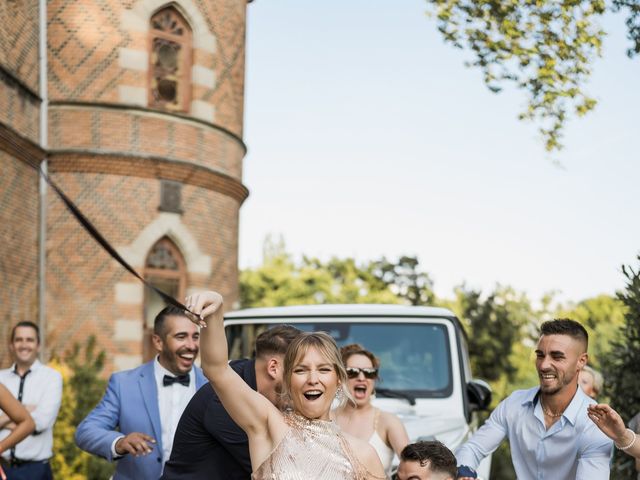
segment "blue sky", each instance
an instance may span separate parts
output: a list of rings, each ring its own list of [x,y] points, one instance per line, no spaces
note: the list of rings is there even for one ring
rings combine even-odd
[[[245,136],[249,151],[245,159],[244,182],[252,192],[240,211],[240,268],[254,267],[262,263],[262,246],[266,235],[283,235],[289,252],[298,255],[353,257],[361,261],[405,254],[416,255],[434,280],[437,294],[450,297],[453,287],[462,283],[488,291],[498,283],[526,292],[534,299],[551,290],[560,291],[559,299],[576,301],[601,293],[611,293],[624,287],[621,264],[637,265],[640,242],[639,204],[635,190],[640,174],[638,147],[640,99],[640,59],[627,59],[623,16],[609,16],[603,25],[610,34],[605,41],[603,58],[597,62],[587,90],[600,101],[596,110],[584,118],[570,120],[564,140],[565,149],[555,156],[563,165],[560,169],[549,160],[534,124],[516,120],[526,103],[525,94],[510,87],[497,96],[485,88],[479,71],[463,66],[469,54],[444,44],[421,0],[324,0],[256,0],[248,6]]]

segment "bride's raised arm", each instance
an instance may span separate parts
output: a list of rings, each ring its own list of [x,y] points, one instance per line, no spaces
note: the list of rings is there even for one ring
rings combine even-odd
[[[228,347],[223,324],[223,298],[219,293],[211,291],[190,295],[186,300],[186,304],[190,311],[199,315],[199,322],[202,327],[200,339],[201,365],[205,375],[209,380],[225,408],[234,421],[247,433],[251,440],[252,434],[263,435],[267,434],[269,415],[280,414],[274,405],[263,396],[249,387],[228,364]]]

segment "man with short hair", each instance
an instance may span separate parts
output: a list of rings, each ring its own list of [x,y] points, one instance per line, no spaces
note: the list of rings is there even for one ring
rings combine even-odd
[[[169,305],[156,316],[154,323],[153,345],[158,353],[155,359],[134,369],[116,373],[111,376],[104,397],[92,412],[81,422],[76,431],[75,440],[79,448],[112,461],[119,461],[113,480],[151,480],[160,478],[164,462],[169,458],[176,427],[182,412],[199,387],[208,383],[201,370],[193,365],[199,350],[199,329],[186,315],[184,310]]]
[[[14,361],[12,367],[0,371],[0,381],[29,411],[35,423],[35,431],[12,449],[1,454],[5,463],[5,471],[9,480],[48,480],[53,477],[49,461],[53,454],[53,428],[62,401],[62,375],[55,370],[42,364],[38,359],[40,348],[40,333],[37,325],[29,321],[22,321],[15,325],[11,332],[9,349]],[[8,436],[15,426],[4,413],[0,417],[0,439]]]
[[[179,422],[170,458],[165,467],[162,480],[248,480],[251,476],[251,465],[247,437],[243,430],[231,419],[211,386],[207,385],[198,391],[185,410]],[[256,339],[255,358],[230,362],[232,367],[250,387],[264,395],[275,405],[279,405],[281,400],[284,355],[289,344],[300,332],[297,328],[285,325],[271,328],[260,334]]]
[[[457,474],[456,459],[454,455],[445,445],[438,441],[419,441],[405,446],[400,455],[400,463],[395,478],[397,480],[454,480]]]
[[[543,323],[535,352],[539,386],[526,390],[515,391],[498,405],[484,425],[463,445],[456,451],[458,463],[475,469],[482,459],[493,452],[506,436],[509,440],[512,460],[516,475],[519,480],[555,480],[559,479],[602,480],[609,478],[609,461],[613,444],[587,416],[587,406],[595,402],[578,387],[578,374],[587,362],[588,334],[582,325],[570,319],[557,319]]]

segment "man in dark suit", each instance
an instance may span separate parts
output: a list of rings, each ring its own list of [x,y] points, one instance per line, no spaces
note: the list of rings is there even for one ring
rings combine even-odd
[[[168,459],[178,421],[182,412],[199,387],[208,383],[201,370],[193,365],[199,350],[199,329],[186,315],[183,310],[170,306],[160,311],[154,322],[153,344],[158,353],[155,359],[137,368],[113,374],[109,381],[106,393],[96,408],[81,423],[76,430],[75,439],[77,446],[88,452],[118,463],[113,480],[156,480],[162,473],[163,463]]]
[[[165,467],[162,480],[249,480],[251,475],[251,466],[247,436],[226,412],[211,385],[205,385],[193,397],[184,412],[178,425],[170,458]],[[277,406],[281,403],[281,392],[284,355],[289,344],[300,332],[293,326],[276,326],[260,334],[256,340],[256,355],[254,359],[234,361],[230,364],[249,386],[261,393]]]

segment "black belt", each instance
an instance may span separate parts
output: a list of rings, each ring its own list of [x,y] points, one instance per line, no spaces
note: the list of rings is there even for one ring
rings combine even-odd
[[[6,461],[9,466],[13,468],[31,464],[44,464],[48,463],[49,460],[24,460],[16,458],[12,458],[14,459],[6,460]]]

